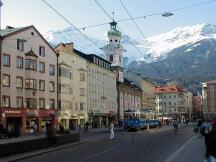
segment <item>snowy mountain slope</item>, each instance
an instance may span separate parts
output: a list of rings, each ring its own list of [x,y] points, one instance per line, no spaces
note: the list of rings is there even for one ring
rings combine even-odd
[[[170,51],[181,46],[185,45],[192,44],[201,40],[208,39],[212,39],[210,38],[216,39],[216,26],[208,23],[203,23],[205,24],[200,24],[192,26],[180,27],[176,28],[169,32],[151,37],[146,39],[145,41],[141,40],[137,40],[128,36],[123,36],[122,43],[126,50],[124,56],[128,58],[128,62],[131,62],[133,60],[144,60],[147,62],[152,62],[166,58]],[[68,42],[74,42],[75,48],[83,52],[87,53],[93,53],[99,55],[103,54],[103,51],[99,49],[105,45],[105,38],[101,40],[89,37],[99,47],[96,47],[93,43],[88,40],[81,34],[72,27],[68,27],[68,28],[61,30],[54,31],[52,30],[45,34],[45,38],[52,44],[56,45],[61,42],[67,43]],[[137,48],[141,51],[139,53],[135,47],[131,45],[130,41],[132,41]]]
[[[143,48],[146,48],[153,58],[161,57],[160,58],[166,57],[166,54],[174,49],[179,47],[183,45],[190,44],[197,42],[204,39],[208,39],[212,38],[216,39],[216,26],[208,23],[203,23],[205,24],[200,24],[192,26],[180,27],[172,30],[172,31],[162,34],[148,38],[147,39],[147,43],[143,44]]]

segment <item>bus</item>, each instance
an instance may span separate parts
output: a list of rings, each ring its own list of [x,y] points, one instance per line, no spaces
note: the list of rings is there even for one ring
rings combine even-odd
[[[147,128],[149,121],[148,123],[148,119],[146,119],[146,115],[145,113],[138,110],[133,109],[129,109],[124,111],[124,129],[128,131],[133,130],[139,130]]]

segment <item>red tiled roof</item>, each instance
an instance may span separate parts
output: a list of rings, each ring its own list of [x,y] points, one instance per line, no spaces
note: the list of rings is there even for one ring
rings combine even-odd
[[[187,91],[183,89],[183,88],[175,86],[176,85],[172,85],[172,86],[156,87],[155,89],[155,93],[168,93],[181,92],[185,92]]]
[[[207,82],[205,83],[216,83],[216,80],[212,80]]]

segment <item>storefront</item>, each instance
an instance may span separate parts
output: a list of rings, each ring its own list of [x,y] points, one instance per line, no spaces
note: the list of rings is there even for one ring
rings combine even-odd
[[[8,130],[9,129],[17,129],[15,130],[21,133],[28,133],[33,131],[33,124],[36,123],[38,127],[38,131],[43,133],[46,122],[47,123],[48,122],[52,123],[57,129],[58,121],[58,111],[53,109],[52,110],[46,109],[26,109],[8,108],[1,108],[1,117],[3,128]]]

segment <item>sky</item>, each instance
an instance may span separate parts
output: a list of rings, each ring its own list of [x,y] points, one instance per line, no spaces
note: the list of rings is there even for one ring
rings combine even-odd
[[[174,12],[174,15],[170,17],[162,17],[161,15],[153,16],[135,20],[145,37],[153,36],[162,33],[167,32],[177,27],[181,27],[190,25],[194,25],[208,22],[209,23],[216,24],[216,1],[206,0],[122,0],[123,3],[133,17],[137,17],[157,13],[164,12],[183,7],[205,2],[210,2],[210,3]],[[42,0],[2,0],[3,4],[1,11],[1,28],[5,28],[7,25],[15,27],[22,27],[24,26],[33,25],[43,34],[51,30],[63,29],[71,25],[66,22],[47,6],[45,4]],[[55,8],[74,25],[78,28],[82,28],[86,26],[104,23],[108,23],[111,21],[108,17],[101,9],[94,0],[45,0]],[[97,0],[111,16],[113,11],[115,13],[114,17],[116,21],[129,18],[127,13],[122,6],[119,0]],[[143,39],[143,37],[137,29],[131,20],[130,21],[120,22],[118,24],[125,34],[138,39]],[[87,29],[81,31],[85,34],[92,37],[103,39],[106,31],[109,29],[109,24]]]

